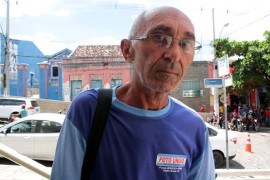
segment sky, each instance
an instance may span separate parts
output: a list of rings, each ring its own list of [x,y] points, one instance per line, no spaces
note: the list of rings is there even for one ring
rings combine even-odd
[[[231,40],[241,41],[264,40],[263,32],[270,31],[270,11],[269,0],[169,0],[44,0],[0,0],[0,31],[6,35],[6,21],[7,1],[9,2],[10,9],[9,28],[9,36],[13,39],[33,41],[40,50],[46,55],[52,55],[66,48],[73,51],[80,45],[119,45],[121,40],[127,37],[133,21],[138,14],[144,10],[163,5],[177,7],[190,17],[195,27],[196,39],[202,44],[203,48],[195,58],[199,60],[211,60],[213,57],[213,49],[210,45],[214,38],[223,38],[227,37]],[[229,26],[225,26],[228,22]]]

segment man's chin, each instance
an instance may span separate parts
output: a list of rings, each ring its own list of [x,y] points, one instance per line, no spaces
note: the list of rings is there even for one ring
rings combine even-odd
[[[165,94],[169,94],[175,91],[176,91],[178,86],[166,86],[163,84],[159,86],[144,86],[147,88],[151,91],[155,91],[159,93]]]

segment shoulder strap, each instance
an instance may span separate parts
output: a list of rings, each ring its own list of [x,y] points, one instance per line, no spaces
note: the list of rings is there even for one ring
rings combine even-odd
[[[96,158],[97,153],[102,136],[103,132],[105,128],[107,118],[110,111],[111,104],[112,98],[112,89],[100,89],[98,93],[98,97],[97,104],[92,123],[92,127],[89,133],[88,142],[87,144],[86,151],[82,168],[81,176],[81,180],[89,180],[91,176],[94,166]]]

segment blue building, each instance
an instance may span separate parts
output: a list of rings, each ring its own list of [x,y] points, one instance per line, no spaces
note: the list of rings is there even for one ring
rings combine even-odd
[[[50,56],[45,56],[39,49],[32,41],[18,40],[14,39],[10,39],[9,48],[9,55],[10,63],[9,70],[9,74],[10,96],[18,96],[29,97],[33,96],[41,98],[49,99],[62,100],[62,88],[61,75],[62,73],[57,64],[61,64],[61,58],[66,58],[71,52],[70,50],[66,49],[63,50]],[[6,37],[1,33],[0,40],[0,65],[1,77],[3,77],[4,70],[5,58]],[[0,95],[4,94],[3,80],[1,78],[0,85]],[[42,68],[41,64],[46,64],[47,69]]]
[[[44,99],[63,100],[63,82],[62,61],[64,58],[68,58],[72,51],[68,49],[64,49],[50,56],[48,56],[48,61],[44,62],[38,63],[39,68],[39,72],[40,92],[40,98]]]

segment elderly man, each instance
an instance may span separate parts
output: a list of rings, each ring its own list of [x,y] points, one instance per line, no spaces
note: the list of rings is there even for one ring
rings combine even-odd
[[[134,64],[134,72],[132,80],[127,84],[113,88],[112,104],[107,121],[99,147],[94,169],[89,179],[96,180],[170,180],[174,179],[207,180],[214,180],[214,167],[212,151],[209,142],[207,128],[199,114],[179,101],[169,96],[180,84],[193,60],[195,51],[199,50],[201,46],[195,40],[194,28],[190,19],[182,12],[176,8],[164,6],[147,11],[140,14],[133,24],[128,38],[121,41],[121,50],[126,61]],[[80,179],[83,161],[85,153],[94,110],[95,110],[98,90],[92,90],[83,91],[72,103],[61,131],[56,152],[56,157],[53,165],[51,179]]]

